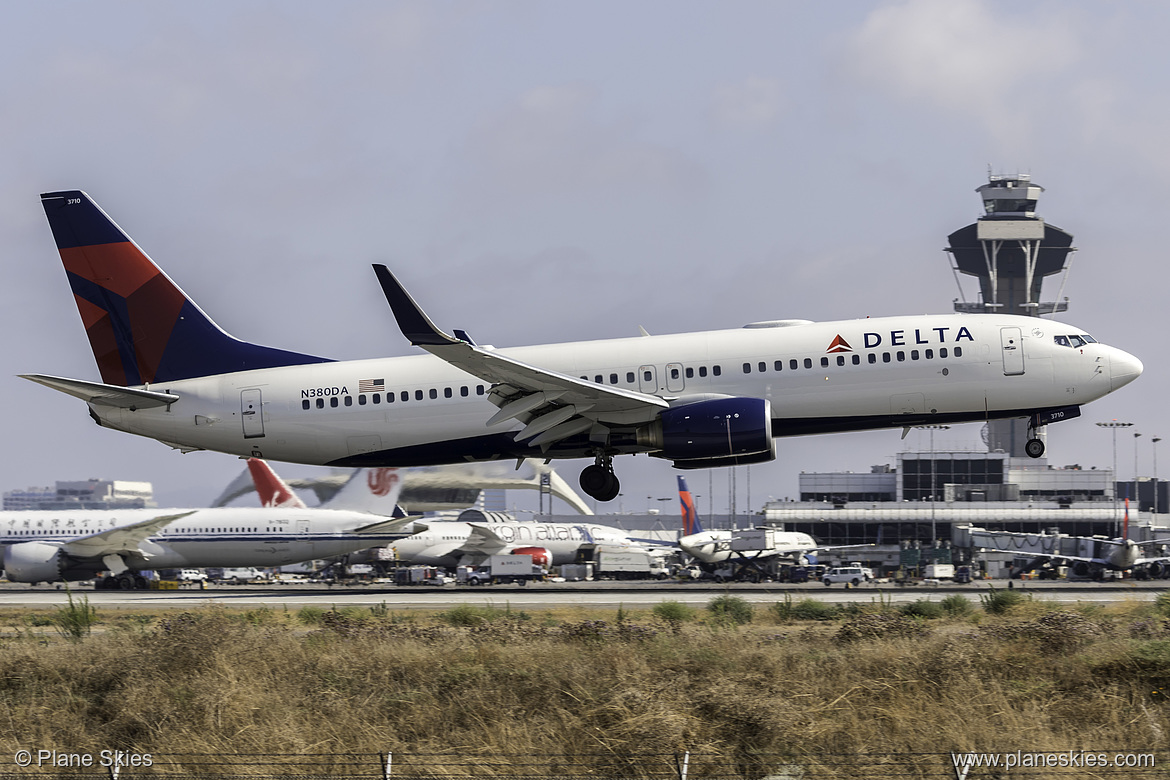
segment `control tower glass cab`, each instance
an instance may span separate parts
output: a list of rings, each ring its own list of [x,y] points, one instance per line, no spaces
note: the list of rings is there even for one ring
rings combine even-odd
[[[952,255],[954,273],[977,277],[979,284],[979,295],[977,301],[955,300],[955,311],[971,313],[999,313],[1037,316],[1067,310],[1067,300],[1041,302],[1041,288],[1045,277],[1065,271],[1067,258],[1072,250],[1072,235],[1036,216],[1036,205],[1043,188],[1031,182],[1029,174],[991,175],[988,183],[976,189],[982,200],[985,214],[974,223],[950,234],[947,251]]]

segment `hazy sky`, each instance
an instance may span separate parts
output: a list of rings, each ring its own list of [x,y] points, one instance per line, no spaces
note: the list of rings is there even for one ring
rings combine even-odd
[[[44,190],[83,188],[226,330],[245,340],[342,359],[409,354],[369,266],[388,263],[438,323],[496,346],[717,328],[776,318],[834,319],[948,311],[959,293],[944,248],[947,235],[981,215],[976,189],[989,172],[1029,172],[1046,190],[1038,213],[1075,236],[1067,321],[1144,359],[1146,373],[1137,383],[1084,409],[1084,417],[1048,429],[1052,464],[1110,465],[1110,437],[1092,422],[1116,418],[1136,423],[1141,473],[1152,471],[1150,437],[1164,433],[1166,262],[1162,239],[1170,181],[1167,25],[1166,3],[1032,2],[901,0],[888,2],[234,2],[12,2],[0,10],[0,221],[6,283],[0,286],[0,318],[8,376],[0,381],[8,415],[0,464],[0,490],[92,477],[151,480],[163,505],[206,503],[243,468],[240,460],[217,453],[179,454],[156,442],[97,428],[81,402],[15,377],[27,371],[99,379],[39,199]],[[752,502],[796,495],[799,470],[867,470],[925,435],[887,431],[779,440],[777,462],[752,468]],[[674,493],[670,463],[628,456],[617,461],[627,512]],[[975,448],[981,426],[972,423],[936,435],[935,448]],[[1117,446],[1121,478],[1133,472],[1134,438],[1125,432]],[[716,511],[727,505],[725,470],[713,478]],[[573,483],[584,461],[566,461],[561,473]],[[287,476],[313,473],[309,467],[275,464]],[[707,477],[695,474],[695,492],[709,493]]]

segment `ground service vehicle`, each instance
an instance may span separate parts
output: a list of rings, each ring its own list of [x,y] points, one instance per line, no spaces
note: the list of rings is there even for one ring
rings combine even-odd
[[[597,550],[595,564],[595,576],[600,579],[667,579],[670,573],[661,557],[646,550],[604,550]]]
[[[866,573],[861,567],[850,566],[848,567],[838,567],[830,569],[823,575],[822,580],[825,586],[829,586],[834,583],[846,583],[855,587],[869,579]]]

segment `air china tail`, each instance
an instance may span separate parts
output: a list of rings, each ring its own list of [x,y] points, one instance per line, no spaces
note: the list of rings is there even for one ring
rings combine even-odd
[[[273,508],[307,508],[304,503],[272,469],[266,461],[256,458],[249,458],[247,463],[254,485],[262,506]]]

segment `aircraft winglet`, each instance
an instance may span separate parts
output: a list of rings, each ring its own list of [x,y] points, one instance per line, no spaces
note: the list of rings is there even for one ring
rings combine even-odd
[[[402,332],[415,346],[434,345],[446,345],[460,342],[437,327],[394,276],[385,265],[374,264],[373,267],[383,291]]]

